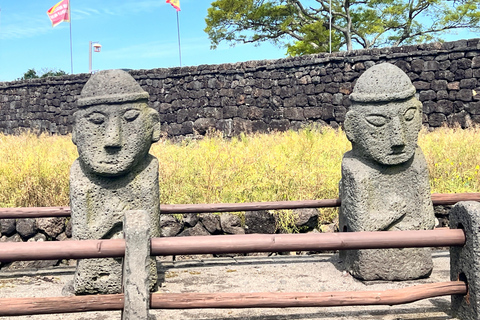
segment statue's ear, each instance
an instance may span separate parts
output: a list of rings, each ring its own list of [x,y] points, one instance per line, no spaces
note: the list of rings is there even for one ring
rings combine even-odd
[[[344,129],[347,137],[350,142],[355,142],[355,138],[354,119],[353,111],[350,111],[346,113],[346,115],[344,123]]]
[[[152,127],[152,142],[156,142],[160,140],[161,133],[160,128],[161,128],[160,124],[160,120],[159,113],[155,110],[152,109],[151,115]]]

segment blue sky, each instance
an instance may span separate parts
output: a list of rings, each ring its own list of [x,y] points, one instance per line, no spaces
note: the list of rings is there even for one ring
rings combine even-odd
[[[176,13],[175,9],[163,0],[71,0],[74,73],[88,73],[88,49],[89,41],[99,41],[102,46],[102,53],[93,53],[93,70],[119,68],[144,69],[174,67],[179,65]],[[22,76],[29,69],[34,67],[38,72],[43,68],[50,68],[60,69],[70,73],[70,48],[69,25],[65,21],[53,29],[46,11],[60,0],[0,0],[0,81],[12,81]],[[207,10],[213,0],[180,0],[182,10],[179,14],[182,54],[182,65],[186,66],[267,59],[276,59],[285,57],[285,49],[276,47],[267,42],[259,46],[249,45],[238,45],[232,48],[227,44],[222,44],[215,50],[210,50],[210,42],[204,30]],[[472,34],[462,33],[446,38],[450,40],[473,38]]]
[[[71,0],[74,73],[88,73],[88,49],[89,41],[99,41],[102,46],[102,53],[93,53],[93,69],[110,69],[114,68],[147,69],[179,66],[178,40],[177,33],[176,10],[164,0],[100,0]],[[47,15],[46,11],[61,0],[0,0],[0,81],[12,81],[22,76],[28,69],[35,68],[38,72],[43,68],[56,68],[70,73],[70,47],[69,24],[64,22],[53,28]],[[283,49],[267,44],[256,47],[252,45],[239,45],[233,48],[226,44],[222,45],[217,50],[210,50],[210,43],[205,31],[205,19],[211,0],[180,0],[181,8],[179,15],[183,66],[281,58],[285,56]]]

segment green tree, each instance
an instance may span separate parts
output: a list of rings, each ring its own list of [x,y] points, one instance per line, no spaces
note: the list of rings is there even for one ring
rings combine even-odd
[[[363,48],[386,46],[394,46],[431,41],[439,41],[446,32],[462,29],[473,31],[480,31],[480,5],[479,0],[303,0],[217,0],[212,3],[207,13],[205,31],[209,37],[213,50],[223,41],[234,45],[238,43],[257,43],[268,41],[287,48],[287,54],[294,55],[328,51],[330,34],[329,29],[331,8],[332,50],[337,51],[343,46],[350,52],[355,44]]]
[[[27,70],[22,77],[17,80],[24,80],[40,78],[53,77],[67,75],[66,71],[61,70],[42,68],[42,69],[38,75],[37,71],[33,68]]]
[[[17,80],[25,80],[39,78],[39,77],[36,72],[34,68],[30,69],[26,72],[24,74],[22,77]]]

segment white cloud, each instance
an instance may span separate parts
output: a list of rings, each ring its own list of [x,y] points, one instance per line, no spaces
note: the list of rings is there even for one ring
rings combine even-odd
[[[72,8],[72,17],[76,19],[82,19],[87,18],[93,15],[99,15],[100,13],[100,11],[96,9],[87,8],[83,9],[78,9]]]
[[[28,38],[53,31],[45,9],[45,13],[36,13],[26,12],[22,14],[2,12],[0,30],[0,40]],[[102,15],[119,16],[124,16],[149,11],[167,4],[161,0],[155,1],[130,1],[119,4],[112,1],[116,5],[97,9],[88,6],[88,3],[81,3],[85,6],[72,7],[72,18],[75,20],[81,20],[94,18]],[[69,25],[61,24],[54,29],[58,29]],[[24,18],[28,15],[28,19]]]
[[[148,11],[165,5],[165,3],[160,0],[158,1],[136,1],[125,2],[118,4],[116,2],[114,6],[106,6],[100,9],[94,9],[81,7],[77,8],[72,8],[72,17],[74,14],[78,14],[80,19],[87,17],[98,15],[102,15],[121,16],[128,15],[134,13],[139,13]]]
[[[39,16],[27,19],[19,15],[14,15],[8,19],[3,19],[5,20],[0,27],[0,39],[4,40],[11,39],[16,39],[32,37],[40,34],[44,34],[51,31],[52,27],[49,20],[47,15],[45,13],[45,17],[43,18]]]
[[[117,59],[119,60],[124,59],[126,60],[135,57],[141,59],[164,58],[174,58],[178,57],[178,42],[170,42],[152,41],[144,43],[137,44],[110,51],[105,51],[105,55],[108,55],[109,59]],[[205,38],[188,38],[186,39],[181,39],[181,43],[182,55],[198,54],[200,52],[205,52],[209,51],[209,43],[205,42]]]

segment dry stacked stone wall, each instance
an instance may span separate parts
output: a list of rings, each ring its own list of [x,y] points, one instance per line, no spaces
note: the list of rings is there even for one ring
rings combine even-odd
[[[288,230],[282,228],[277,216],[266,210],[245,212],[243,221],[237,214],[227,213],[220,215],[209,213],[201,214],[161,215],[160,219],[161,237],[173,237],[238,234],[273,234],[284,233],[292,231],[302,233],[317,232],[328,233],[338,231],[338,222],[323,221],[318,209],[297,209],[293,211],[295,219]],[[53,218],[0,219],[0,242],[31,242],[54,241],[67,241],[72,239],[72,227],[70,218],[53,217]],[[40,261],[18,261],[7,263],[0,263],[0,269],[11,271],[22,269],[36,269],[62,265],[75,265],[75,260],[42,260]],[[452,206],[435,206],[436,227],[449,227],[449,212]],[[304,252],[301,254],[308,254],[311,252]]]
[[[350,104],[348,97],[357,78],[370,66],[384,62],[394,63],[407,73],[416,87],[420,99],[424,105],[423,124],[433,128],[445,125],[459,125],[464,128],[480,122],[480,38],[451,42],[311,55],[282,59],[241,62],[233,64],[205,65],[189,67],[129,71],[132,75],[150,95],[150,105],[160,112],[163,131],[167,137],[177,139],[200,136],[211,130],[221,131],[226,136],[231,136],[244,132],[266,132],[277,130],[297,129],[309,124],[320,124],[335,127],[341,126]],[[0,83],[0,132],[11,134],[25,130],[42,131],[57,134],[68,134],[72,127],[72,115],[76,109],[76,100],[89,77],[88,73],[61,77]]]
[[[284,233],[288,231],[280,228],[276,216],[268,211],[261,210],[246,212],[243,224],[238,215],[229,213],[218,215],[209,213],[201,214],[186,214],[182,216],[162,215],[160,219],[161,235],[162,237],[237,234],[245,234],[260,233],[267,234]],[[70,218],[60,218],[55,218],[0,219],[0,242],[31,242],[54,241],[67,241],[72,239],[72,227]],[[322,232],[334,232],[336,224],[319,221],[319,213],[317,209],[299,209],[293,211],[296,217],[292,229],[299,232],[318,232],[317,228]],[[0,269],[11,271],[21,269],[35,269],[63,265],[75,265],[74,260],[46,260],[44,261],[18,261],[7,263],[0,263]]]

